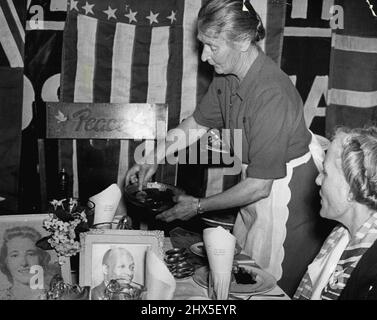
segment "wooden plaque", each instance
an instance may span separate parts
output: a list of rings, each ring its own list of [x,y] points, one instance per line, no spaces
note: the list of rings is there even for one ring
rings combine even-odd
[[[168,109],[166,104],[128,103],[77,103],[47,102],[47,115],[46,119],[47,123],[46,134],[47,138],[70,139],[154,139],[166,136],[167,129]]]

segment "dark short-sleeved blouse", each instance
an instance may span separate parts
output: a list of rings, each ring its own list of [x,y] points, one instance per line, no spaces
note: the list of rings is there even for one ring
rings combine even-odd
[[[197,123],[207,127],[220,129],[224,128],[235,129],[243,129],[242,138],[242,162],[248,164],[246,173],[248,177],[264,179],[277,179],[286,176],[286,163],[293,159],[301,156],[308,152],[308,146],[311,140],[311,135],[306,127],[303,114],[303,104],[300,96],[287,75],[269,58],[260,50],[256,59],[241,83],[235,75],[216,75],[211,83],[207,92],[194,111],[193,116]]]

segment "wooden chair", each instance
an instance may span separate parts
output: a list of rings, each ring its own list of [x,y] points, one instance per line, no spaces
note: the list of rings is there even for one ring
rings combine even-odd
[[[140,140],[145,139],[149,143],[155,143],[155,140],[166,137],[168,117],[168,108],[167,104],[128,103],[78,103],[46,102],[45,127],[45,136],[38,140],[40,182],[42,211],[46,208],[48,199],[47,192],[46,156],[45,139],[58,139],[58,168],[68,168],[67,172],[71,177],[75,174],[68,169],[73,167],[75,159],[70,155],[64,154],[65,146],[69,145],[74,146],[76,139],[116,139],[121,140],[121,148],[128,151],[128,144],[129,140]],[[119,164],[123,173],[127,172],[128,166],[128,159],[124,164]],[[73,196],[80,197],[74,191]],[[77,183],[78,177],[74,177]],[[119,186],[123,191],[123,185]]]

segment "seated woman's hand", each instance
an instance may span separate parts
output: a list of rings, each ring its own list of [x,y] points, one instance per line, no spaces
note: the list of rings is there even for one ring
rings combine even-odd
[[[177,203],[175,206],[167,210],[156,216],[156,219],[163,220],[161,221],[169,222],[173,221],[177,219],[185,221],[190,219],[196,215],[197,213],[198,202],[198,198],[186,195],[180,195],[174,198]]]

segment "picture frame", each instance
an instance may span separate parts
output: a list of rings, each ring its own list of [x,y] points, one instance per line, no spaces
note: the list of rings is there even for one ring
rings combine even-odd
[[[49,235],[49,232],[43,228],[43,221],[49,218],[49,214],[25,214],[21,215],[6,215],[0,216],[0,300],[28,300],[43,299],[42,292],[50,289],[50,282],[54,275],[59,274],[61,275],[65,283],[72,284],[70,260],[68,257],[63,265],[59,264],[57,253],[53,250],[42,250],[36,246],[36,242],[41,238]]]
[[[136,230],[92,229],[88,232],[80,234],[80,242],[81,246],[79,268],[79,282],[80,286],[91,286],[91,300],[103,299],[104,290],[109,279],[120,278],[127,278],[131,283],[136,285],[142,289],[145,285],[145,263],[147,250],[152,250],[159,258],[163,259],[164,255],[163,247],[164,241],[164,235],[163,231],[156,230],[152,231]],[[121,259],[125,259],[124,265],[132,264],[132,272],[126,275],[115,270],[115,264]]]

